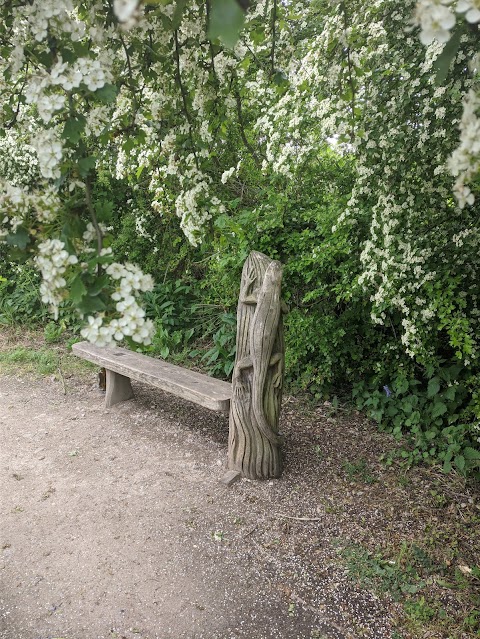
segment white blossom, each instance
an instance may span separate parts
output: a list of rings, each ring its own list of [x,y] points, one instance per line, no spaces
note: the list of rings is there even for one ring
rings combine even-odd
[[[480,0],[458,0],[456,11],[460,13],[465,13],[465,17],[468,22],[472,23],[476,23],[480,21]]]
[[[420,39],[423,44],[429,44],[435,40],[443,43],[448,41],[450,37],[450,31],[455,24],[456,20],[454,13],[450,8],[451,0],[421,0],[417,4],[417,8],[415,17],[416,23],[421,26]]]

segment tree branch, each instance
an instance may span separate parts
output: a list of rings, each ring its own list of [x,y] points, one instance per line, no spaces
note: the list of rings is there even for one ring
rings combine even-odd
[[[277,0],[273,0],[272,21],[272,36],[271,59],[271,75],[275,74],[274,73],[275,65],[275,57],[276,35],[276,30],[277,8]]]
[[[353,65],[351,59],[350,51],[350,47],[347,42],[346,54],[347,52],[347,62],[348,68],[349,82],[351,93],[351,130],[350,135],[351,143],[353,144],[355,140],[355,108],[356,98],[355,85],[353,75]],[[347,34],[348,22],[346,9],[345,2],[342,2],[342,7],[344,19],[344,30]]]
[[[92,190],[91,179],[88,175],[85,180],[86,190],[86,202],[87,206],[97,238],[97,249],[99,256],[103,247],[103,235],[98,222],[92,200]],[[97,266],[97,274],[100,275],[101,273],[101,266],[99,263]]]
[[[258,166],[261,164],[255,150],[249,142],[246,136],[245,130],[245,126],[242,109],[241,97],[236,83],[233,89],[236,103],[238,121],[240,129],[240,135],[243,142],[245,146],[251,154],[255,161]]]
[[[174,30],[174,34],[175,50],[176,72],[177,83],[178,83],[182,97],[183,109],[189,128],[189,134],[192,150],[194,156],[197,169],[199,169],[199,165],[192,134],[192,124],[190,114],[188,108],[187,95],[181,78],[179,46],[178,35],[178,30]]]

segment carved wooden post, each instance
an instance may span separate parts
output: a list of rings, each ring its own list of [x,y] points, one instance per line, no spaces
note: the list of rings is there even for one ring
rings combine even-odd
[[[282,265],[255,250],[248,257],[243,268],[237,316],[237,351],[232,384],[232,396],[230,412],[228,462],[229,469],[241,472],[244,477],[254,479],[279,477],[282,470],[280,443],[278,424],[282,393],[284,366],[284,348],[281,291]]]

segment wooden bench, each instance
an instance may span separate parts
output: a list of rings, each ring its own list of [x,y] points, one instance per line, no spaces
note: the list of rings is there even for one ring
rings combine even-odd
[[[243,266],[237,317],[237,341],[236,359],[231,384],[175,365],[121,348],[98,347],[87,342],[73,344],[73,353],[106,369],[106,407],[133,398],[131,379],[146,383],[215,411],[229,412],[228,472],[222,481],[228,485],[241,475],[250,479],[279,478],[282,468],[281,446],[283,439],[278,431],[284,372],[284,359],[283,314],[288,311],[281,299],[282,264],[259,252],[252,251]]]
[[[133,379],[153,386],[215,411],[228,412],[230,408],[231,390],[231,384],[160,360],[118,347],[112,348],[102,348],[86,342],[80,342],[71,346],[74,354],[106,369],[106,391],[105,406],[108,407],[134,397],[130,380]]]

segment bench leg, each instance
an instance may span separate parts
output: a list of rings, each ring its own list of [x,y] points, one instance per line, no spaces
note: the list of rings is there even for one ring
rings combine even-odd
[[[120,402],[132,399],[134,395],[131,385],[130,378],[107,369],[106,372],[106,388],[105,407],[108,408]]]

